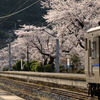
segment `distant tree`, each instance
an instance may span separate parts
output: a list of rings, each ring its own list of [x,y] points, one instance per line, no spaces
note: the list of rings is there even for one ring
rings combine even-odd
[[[36,63],[35,68],[35,72],[44,72],[44,66],[40,66],[42,65],[40,63]]]
[[[11,69],[12,70],[16,71],[17,69],[16,64],[12,66]]]
[[[26,71],[30,71],[28,68],[28,67],[27,63],[24,63],[23,65],[23,69],[21,70]]]
[[[21,41],[23,42],[18,44],[20,44],[18,48],[16,49],[20,48],[20,52],[19,50],[20,53],[25,55],[25,59],[27,56],[25,53],[27,52],[27,48],[26,45],[28,42],[29,59],[33,58],[31,59],[33,60],[37,60],[41,62],[43,62],[44,65],[49,64],[47,63],[52,64],[56,57],[56,43],[55,39],[54,39],[50,36],[45,33],[44,31],[39,31],[44,28],[46,27],[39,28],[41,27],[36,28],[35,26],[30,26],[35,29],[34,30],[33,32],[30,31],[29,33],[27,30],[29,26],[25,26],[25,24],[21,30],[17,30],[16,33],[18,36],[20,41]],[[45,30],[49,31],[52,35],[52,31],[48,29]],[[12,47],[14,48],[17,46],[15,45]],[[54,41],[54,43],[50,43],[52,42]]]
[[[39,62],[35,60],[34,61],[30,61],[28,64],[28,70],[31,71],[31,69],[32,65],[33,65]]]
[[[16,69],[19,71],[21,71],[21,60],[20,60],[18,61],[17,61],[16,65]],[[24,60],[23,62],[22,60],[22,64],[25,64]]]
[[[79,68],[78,67],[81,63],[81,61],[78,53],[73,53],[75,54],[72,54],[70,58],[71,62],[72,71],[75,69]]]
[[[7,68],[3,68],[3,71],[8,71],[9,69],[9,67],[5,67]]]
[[[53,72],[51,64],[48,64],[44,66],[44,72]]]

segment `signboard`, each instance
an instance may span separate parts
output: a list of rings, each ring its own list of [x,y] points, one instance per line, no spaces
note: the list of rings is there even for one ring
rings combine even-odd
[[[67,62],[67,67],[70,67],[70,59],[68,57]]]

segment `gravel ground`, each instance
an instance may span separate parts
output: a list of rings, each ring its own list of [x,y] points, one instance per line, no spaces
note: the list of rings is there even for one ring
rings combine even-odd
[[[43,92],[39,90],[30,89],[22,86],[16,85],[11,83],[9,84],[1,79],[0,82],[0,88],[7,91],[11,92],[11,93],[21,97],[25,99],[26,100],[72,100],[72,99],[62,96],[56,95],[58,94],[51,93]],[[23,92],[19,91],[21,90],[24,89],[24,91]],[[36,93],[36,97],[35,95]],[[26,93],[23,93],[24,92]]]

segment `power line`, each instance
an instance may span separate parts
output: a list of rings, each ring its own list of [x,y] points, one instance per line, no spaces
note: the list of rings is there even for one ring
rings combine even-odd
[[[24,8],[23,9],[11,14],[1,17],[0,18],[1,19],[12,16],[13,15],[14,15],[23,11],[34,5],[40,1],[42,0],[39,0],[35,2],[28,6]]]
[[[38,25],[40,23],[42,23],[40,22],[44,19],[42,17],[40,20],[35,23],[34,24],[34,25]],[[7,42],[4,42],[4,43],[0,48],[1,49],[6,46],[7,46]],[[29,29],[33,31],[35,29],[31,28],[33,29]],[[15,35],[14,40],[16,37]],[[45,29],[48,27],[44,28]],[[12,22],[11,24],[13,24]],[[38,31],[40,31],[39,29]],[[26,30],[26,29],[25,28],[25,30]]]
[[[0,49],[2,49],[2,48],[7,46],[7,43],[4,43],[1,47],[0,45]]]
[[[14,22],[12,22],[9,26],[5,27],[5,29],[12,25]]]
[[[21,0],[11,9],[8,13],[9,14],[21,1]],[[7,18],[5,19],[0,21],[1,23],[0,24],[2,24],[5,20],[9,19]]]
[[[44,19],[42,17],[40,20],[34,23],[34,25],[38,25],[40,23],[42,23],[40,22]]]
[[[15,10],[15,12],[27,3],[29,0],[26,1],[26,2],[22,4],[19,8]],[[9,17],[7,17],[4,21],[0,23],[1,24],[6,21]],[[10,24],[10,25],[6,27],[6,28],[12,25],[13,23]],[[19,1],[18,4],[20,3]],[[20,0],[20,1],[21,1],[22,0]]]
[[[40,22],[44,19],[42,17],[40,20],[34,23],[31,24],[36,25],[37,25],[43,22]],[[14,22],[12,22],[12,23],[8,25],[5,29],[12,25]],[[20,21],[23,22],[25,21]]]
[[[27,3],[29,0],[28,0],[23,4],[19,7],[19,8],[15,10],[15,12]],[[18,5],[21,1],[21,0],[15,5],[15,7],[13,7],[13,8],[8,14]],[[1,24],[7,20],[7,19],[11,16],[7,17],[4,21],[0,23]],[[8,27],[8,26],[7,25],[7,27]]]
[[[22,4],[19,8],[14,11],[16,12],[18,10],[28,2],[29,0],[26,1],[26,2]]]

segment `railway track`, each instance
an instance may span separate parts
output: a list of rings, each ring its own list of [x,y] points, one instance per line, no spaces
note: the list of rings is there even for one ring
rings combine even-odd
[[[40,85],[38,85],[31,83],[25,82],[17,81],[10,79],[5,78],[1,78],[0,81],[0,83],[2,83],[12,88],[14,88],[14,87],[18,89],[19,91],[23,90],[23,95],[30,95],[28,94],[36,95],[35,93],[33,94],[33,90],[41,91],[45,93],[49,93],[56,94],[56,95],[70,98],[70,100],[76,100],[74,99],[81,100],[97,100],[97,97],[93,97],[93,98],[84,93],[80,93],[76,92],[63,89],[49,87]]]

